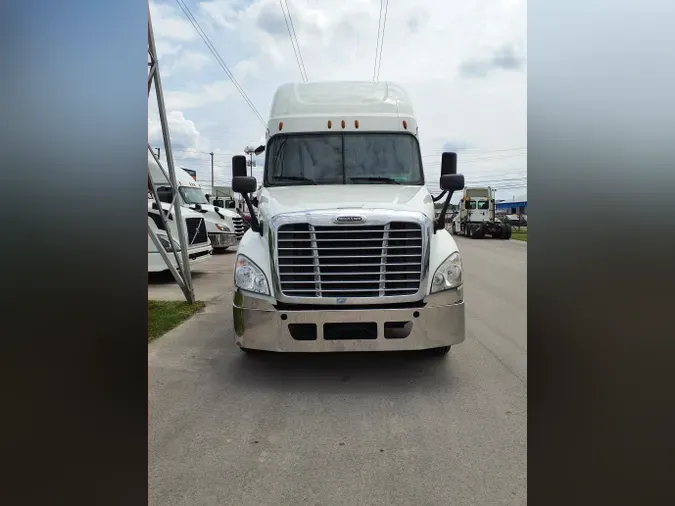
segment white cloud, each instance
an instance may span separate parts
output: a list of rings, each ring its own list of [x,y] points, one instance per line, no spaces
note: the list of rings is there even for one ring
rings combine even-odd
[[[183,15],[182,11],[174,4],[161,3],[154,1],[150,1],[150,8],[153,31],[156,41],[160,39],[188,42],[196,39],[198,35],[191,23]]]
[[[171,73],[186,72],[186,73],[193,72],[198,72],[208,65],[214,62],[213,57],[202,52],[190,50],[184,50],[171,66]]]
[[[460,152],[460,166],[469,181],[522,181],[526,174],[526,156],[500,157],[496,150],[526,146],[526,6],[524,0],[408,0],[389,3],[380,70],[380,79],[398,82],[410,93],[418,116],[422,149],[425,157],[425,169],[432,188],[438,178],[440,153],[447,142],[467,147],[467,153]],[[262,116],[266,118],[275,88],[283,82],[300,81],[300,75],[278,0],[229,1],[213,0],[187,4]],[[152,2],[153,24],[158,42],[165,39],[185,46],[177,54],[178,60],[197,51],[212,59],[213,65],[179,71],[169,64],[171,80],[164,83],[168,110],[186,111],[213,145],[224,153],[241,152],[244,146],[261,140],[263,127],[199,39],[187,39],[181,29],[188,28],[197,34],[178,8]],[[309,80],[372,79],[380,8],[380,0],[287,0]],[[229,165],[229,156],[217,158],[223,166]]]
[[[171,137],[172,148],[179,150],[195,150],[199,147],[200,141],[200,134],[194,122],[185,118],[184,114],[180,111],[172,111],[167,114],[167,121]],[[149,117],[149,139],[152,146],[163,146],[163,141],[161,127],[161,123],[158,115],[152,114]]]

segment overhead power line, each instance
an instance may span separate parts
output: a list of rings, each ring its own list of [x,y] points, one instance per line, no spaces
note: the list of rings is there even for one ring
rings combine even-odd
[[[388,0],[381,0],[380,10],[380,14],[378,22],[378,29],[373,75],[373,81],[376,82],[379,80],[379,76],[383,44],[384,40],[384,35],[386,24],[386,20],[388,8]],[[383,8],[384,10],[384,23],[383,20]]]
[[[303,81],[307,83],[308,79],[307,74],[296,33],[294,27],[291,14],[290,9],[286,0],[279,0],[280,5],[288,31],[289,37]],[[285,3],[286,9],[283,8]],[[288,10],[288,18],[286,12]],[[290,25],[288,24],[290,19]]]
[[[499,160],[512,158],[522,156],[526,156],[528,153],[515,153],[517,154],[512,154],[497,156],[492,156],[480,157],[468,159],[461,159],[457,162],[463,164],[466,163],[472,163],[484,161],[489,160]],[[441,164],[441,161],[433,161],[431,162],[425,162],[424,165],[428,167],[437,166]]]
[[[376,82],[379,81],[380,69],[384,40],[385,31],[386,27],[386,23],[388,8],[388,4],[389,0],[386,0],[385,8],[384,13],[384,18],[382,26],[382,31],[381,40],[379,46],[379,57],[377,63],[377,71],[375,79]]]
[[[176,0],[177,3],[206,45],[209,50],[216,59],[219,64],[228,76],[235,87],[242,96],[261,123],[266,127],[267,125],[264,119],[245,92],[221,57],[217,50],[192,14],[190,10],[182,0]]]
[[[375,83],[376,79],[377,65],[379,50],[381,30],[382,18],[383,9],[384,5],[384,0],[380,0],[381,5],[380,6],[380,13],[378,21],[378,30],[376,44],[376,48],[374,61],[373,76],[373,80]]]
[[[490,149],[470,148],[458,150],[458,155],[463,156],[464,154],[469,155],[476,155],[481,154],[506,152],[523,151],[527,151],[527,147],[519,147],[517,148],[510,148]],[[421,157],[423,158],[436,157],[441,155],[445,150],[438,151],[429,152]]]

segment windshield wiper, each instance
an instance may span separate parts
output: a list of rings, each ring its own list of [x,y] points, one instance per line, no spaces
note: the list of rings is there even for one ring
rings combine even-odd
[[[310,184],[316,185],[316,182],[311,179],[307,178],[303,176],[281,176],[274,179],[279,180],[283,180],[302,181],[306,182]]]
[[[362,176],[358,176],[356,177],[350,177],[350,181],[356,181],[361,180],[366,181],[379,182],[395,184],[399,185],[399,182],[392,178],[384,177]]]

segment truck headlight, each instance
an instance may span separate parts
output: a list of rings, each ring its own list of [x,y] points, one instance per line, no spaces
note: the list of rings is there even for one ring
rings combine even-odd
[[[458,288],[463,282],[463,270],[461,258],[459,252],[454,252],[439,266],[434,275],[432,281],[431,293]]]
[[[234,275],[235,286],[244,290],[265,295],[270,295],[269,288],[265,275],[259,267],[244,255],[238,255],[236,259]]]
[[[218,230],[225,232],[231,232],[230,228],[223,224],[217,224],[215,225]]]
[[[164,247],[165,251],[169,252],[173,252],[174,250],[179,253],[180,249],[180,247],[174,240],[174,244],[173,248],[172,245],[170,241],[168,236],[164,234],[157,234],[160,244]]]

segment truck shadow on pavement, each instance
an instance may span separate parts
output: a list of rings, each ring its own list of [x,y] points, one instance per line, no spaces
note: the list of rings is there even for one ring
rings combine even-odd
[[[431,357],[421,352],[380,352],[318,353],[314,354],[292,353],[272,353],[262,352],[247,356],[243,355],[232,359],[230,363],[217,368],[224,376],[220,379],[248,388],[270,389],[277,392],[300,393],[385,393],[409,390],[424,391],[446,389],[452,386],[458,379],[452,368],[452,357]]]

